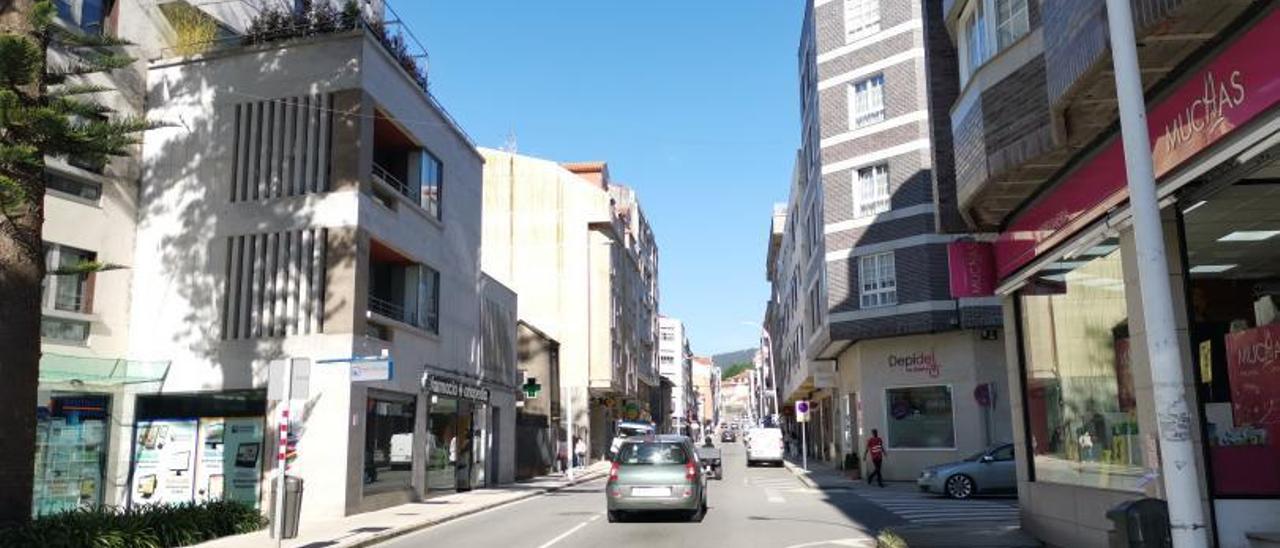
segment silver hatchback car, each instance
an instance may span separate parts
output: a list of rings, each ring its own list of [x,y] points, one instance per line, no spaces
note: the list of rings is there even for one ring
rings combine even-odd
[[[693,443],[686,436],[670,435],[658,435],[627,439],[622,445],[612,465],[605,490],[608,522],[622,521],[628,514],[642,512],[671,511],[683,511],[691,521],[701,521],[707,508],[706,481]]]
[[[952,498],[965,499],[981,493],[1005,493],[1016,492],[1016,474],[1014,456],[1014,445],[1004,444],[987,449],[961,461],[932,466],[922,470],[917,480],[917,484],[920,490],[933,493],[940,493]]]

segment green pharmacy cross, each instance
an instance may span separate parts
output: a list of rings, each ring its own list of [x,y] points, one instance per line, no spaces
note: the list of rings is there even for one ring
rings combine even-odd
[[[521,388],[527,399],[536,399],[542,388],[542,386],[536,382],[536,378],[527,378],[526,383],[521,386]]]

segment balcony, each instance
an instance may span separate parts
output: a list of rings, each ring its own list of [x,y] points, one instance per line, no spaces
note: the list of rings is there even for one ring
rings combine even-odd
[[[373,241],[369,258],[369,274],[367,316],[371,324],[367,332],[376,338],[389,340],[393,327],[408,326],[433,334],[439,331],[439,272],[426,265],[417,263],[379,242]]]
[[[396,209],[399,203],[405,202],[419,209],[432,219],[440,220],[440,193],[442,170],[440,161],[426,149],[416,142],[387,115],[379,111],[374,123],[373,162],[370,175],[372,192],[375,198],[386,207]]]

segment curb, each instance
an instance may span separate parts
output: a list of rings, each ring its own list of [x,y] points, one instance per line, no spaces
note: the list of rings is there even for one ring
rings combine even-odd
[[[812,489],[822,489],[813,479],[809,477],[809,472],[784,459],[783,463],[785,467],[797,477],[803,484]]]
[[[339,545],[343,548],[363,548],[385,542],[389,540],[461,518],[531,498],[540,496],[591,481],[607,475],[603,470],[596,472],[588,472],[570,482],[561,485],[524,493],[514,498],[495,502],[447,516],[426,520],[410,525],[376,533],[370,537],[356,541],[350,544]]]

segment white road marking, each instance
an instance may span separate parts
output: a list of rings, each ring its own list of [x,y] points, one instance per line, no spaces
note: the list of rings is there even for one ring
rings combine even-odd
[[[584,527],[602,517],[598,514],[591,518],[577,525],[554,538],[539,546],[538,548],[548,548],[562,540],[563,540]]]
[[[787,546],[786,548],[807,548],[825,546],[830,546],[865,547],[870,548],[876,545],[875,539],[867,538],[855,539],[857,538],[845,538],[804,543]]]
[[[786,501],[775,489],[769,488],[764,489],[768,502],[773,503],[785,503]]]

